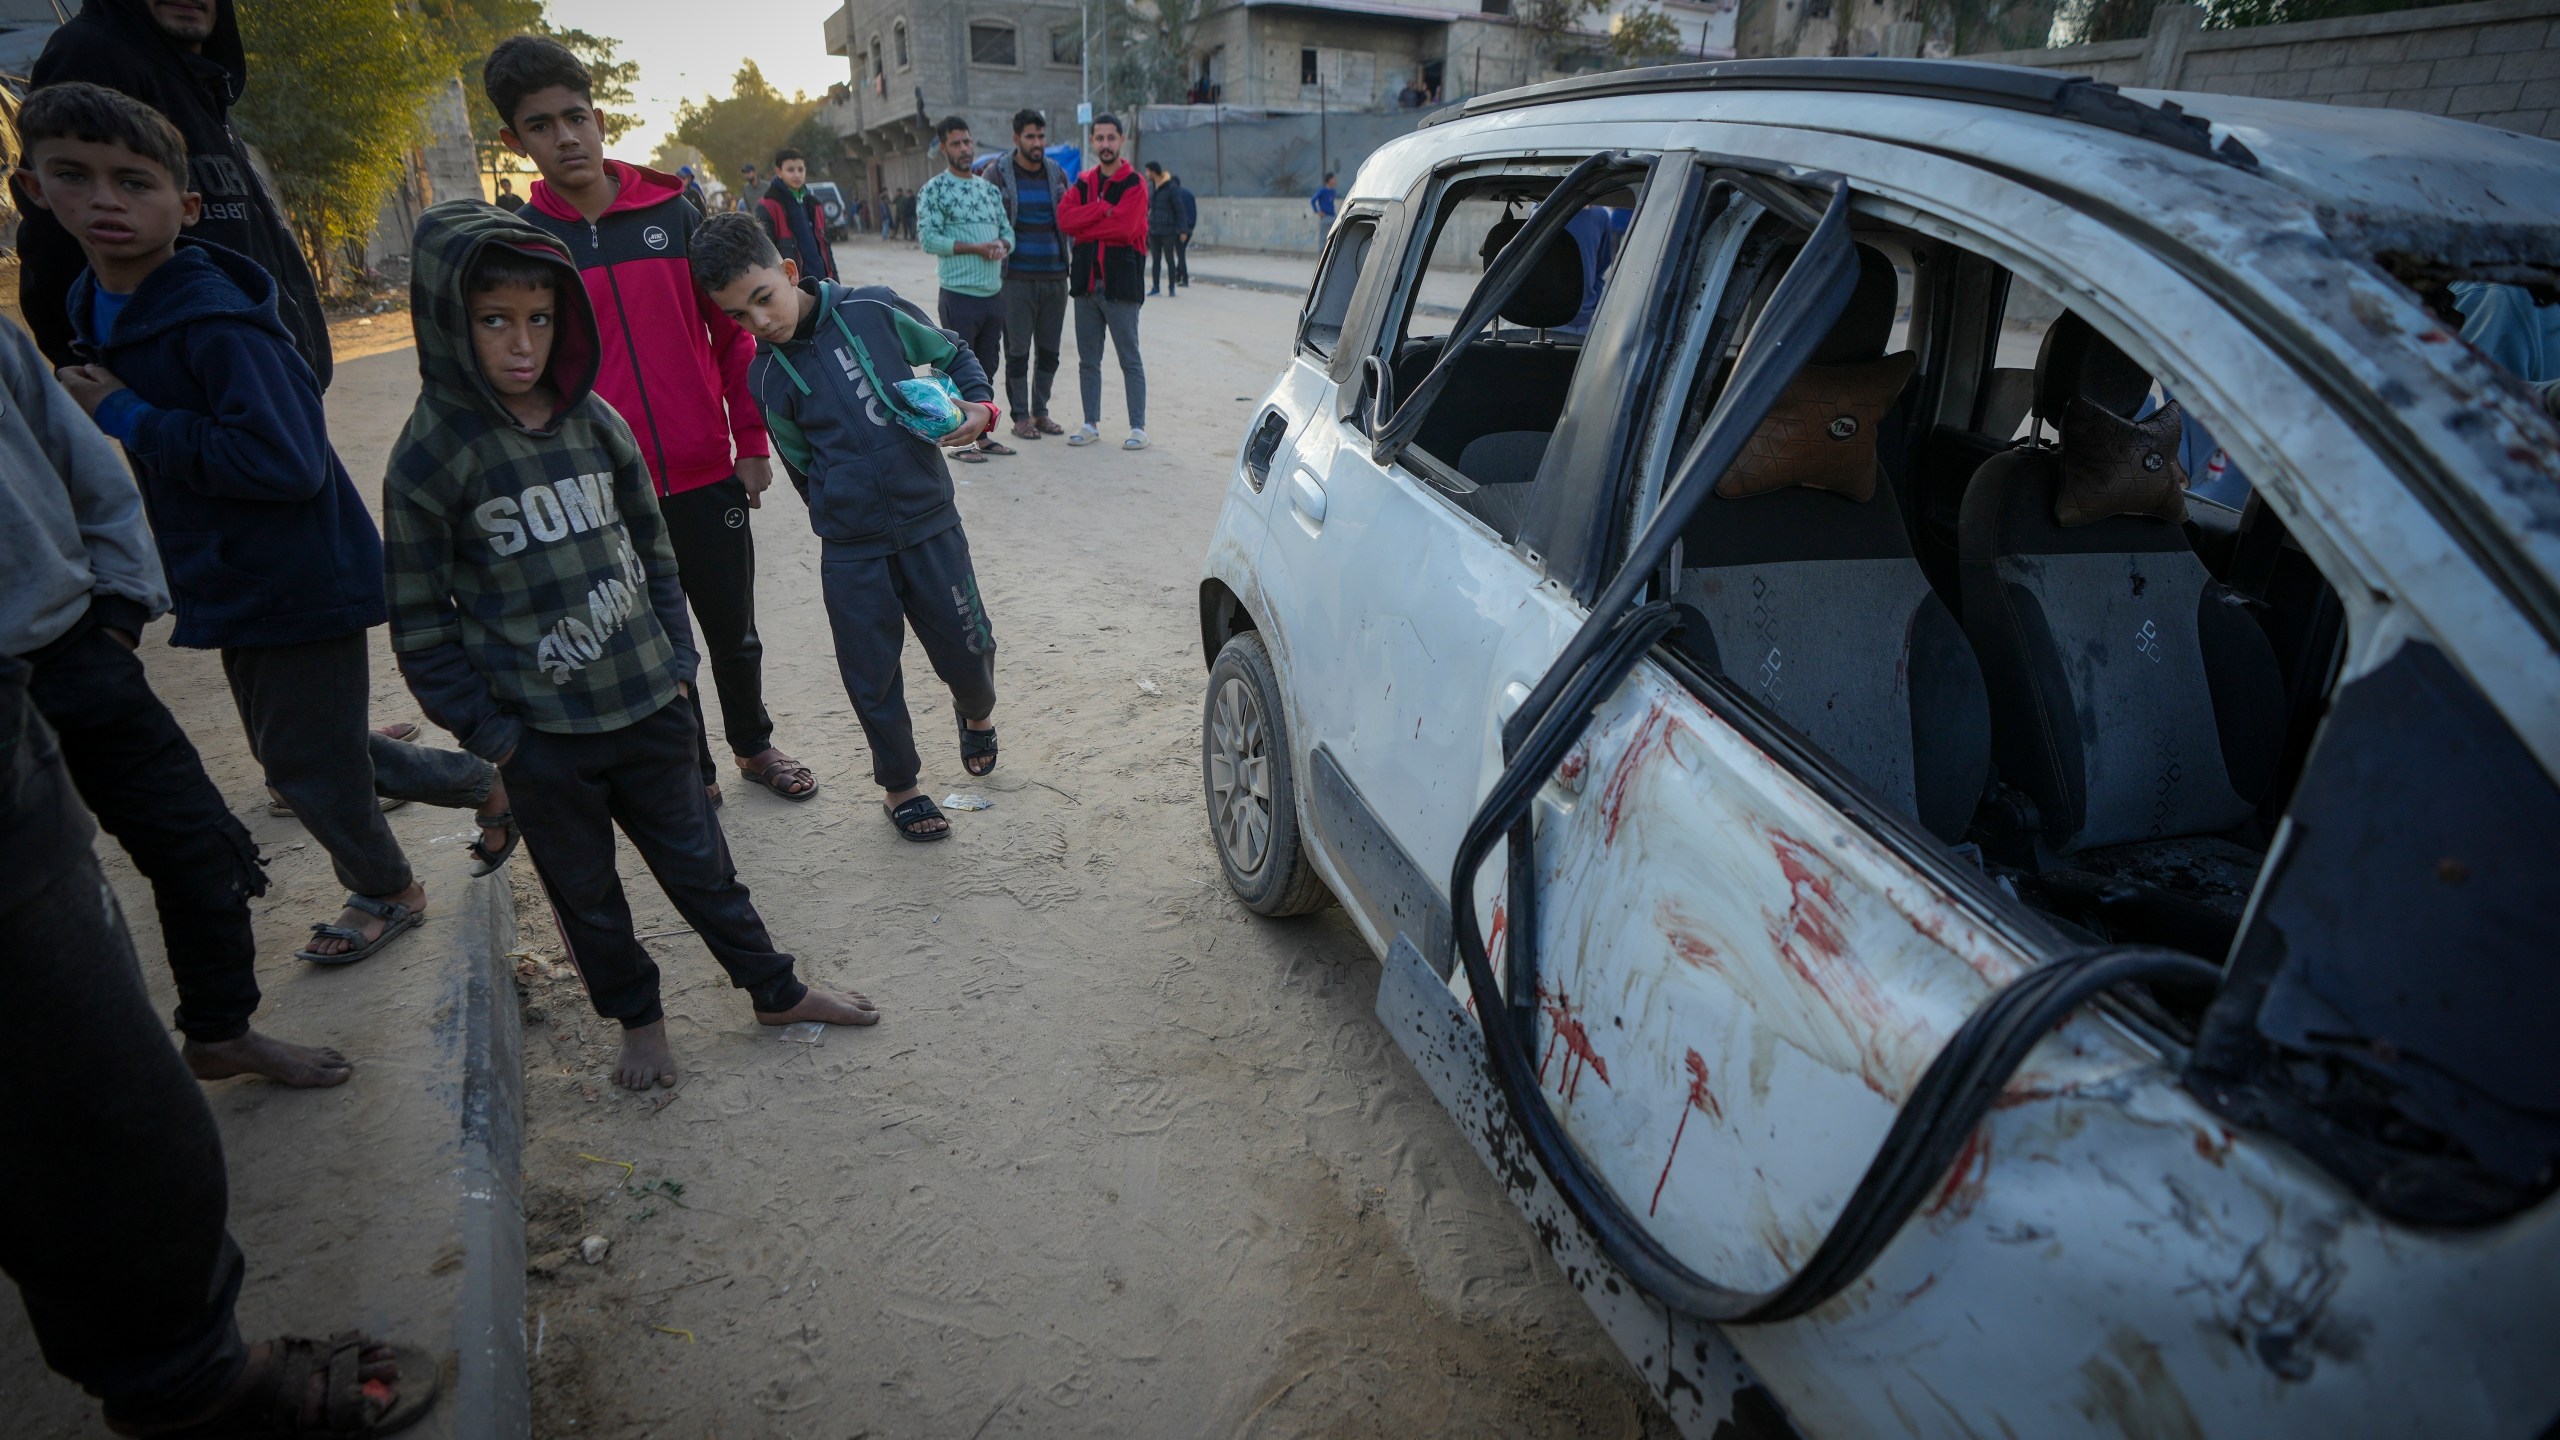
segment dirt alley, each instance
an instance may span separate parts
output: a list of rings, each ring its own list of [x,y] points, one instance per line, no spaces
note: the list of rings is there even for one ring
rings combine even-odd
[[[546,910],[521,875],[529,982],[526,1179],[537,1432],[546,1436],[1091,1436],[1669,1433],[1637,1383],[1371,1015],[1378,967],[1340,912],[1270,923],[1232,902],[1209,849],[1199,777],[1198,566],[1244,421],[1286,354],[1295,298],[1204,286],[1144,310],[1153,449],[1128,455],[1117,368],[1106,365],[1105,446],[1015,442],[1021,457],[954,469],[999,650],[1001,769],[981,783],[960,771],[949,706],[911,643],[907,667],[933,793],[982,792],[996,808],[953,816],[955,839],[932,847],[901,842],[880,812],[816,596],[817,548],[797,497],[780,493],[756,519],[768,692],[781,743],[816,768],[827,789],[804,806],[733,784],[724,817],[745,880],[809,973],[862,987],[888,1016],[873,1031],[830,1030],[816,1049],[774,1039],[689,938],[657,941],[684,1081],[671,1100],[621,1096],[602,1080],[612,1041],[558,961]],[[845,246],[845,273],[931,296],[929,263],[910,246]],[[642,876],[631,887],[644,933],[682,925]],[[615,1242],[598,1268],[560,1253],[591,1232]],[[1076,416],[1071,336],[1054,412]]]
[[[1154,449],[1127,455],[1117,368],[1106,365],[1106,446],[1018,442],[1021,457],[953,469],[1000,650],[1002,769],[982,782],[960,771],[948,701],[911,645],[907,668],[933,794],[976,790],[995,801],[939,846],[904,844],[881,815],[817,598],[817,548],[799,499],[780,486],[756,518],[767,685],[779,743],[815,767],[825,793],[801,806],[733,781],[723,819],[744,879],[807,976],[863,988],[887,1013],[876,1030],[830,1030],[814,1049],[761,1029],[699,944],[680,932],[654,939],[684,1083],[675,1092],[629,1097],[606,1082],[612,1032],[588,1010],[524,864],[514,866],[524,944],[528,1325],[537,1436],[771,1437],[1669,1435],[1663,1418],[1371,1015],[1379,968],[1339,911],[1270,923],[1231,901],[1212,856],[1199,793],[1197,571],[1244,422],[1285,357],[1296,297],[1205,286],[1144,310]],[[397,1224],[399,1197],[329,1222],[332,1239],[301,1255],[290,1166],[324,1166],[367,1086],[407,1082],[366,1071],[316,1104],[243,1080],[216,1087],[251,1273],[243,1320],[254,1333],[345,1296],[344,1249]],[[286,954],[335,891],[294,822],[267,818],[211,659],[165,648],[146,644],[155,677],[271,856],[279,883],[259,908],[267,1028],[333,1034],[305,998],[329,994]],[[368,497],[415,391],[408,350],[347,364],[329,400],[337,444]],[[458,816],[412,806],[392,818],[440,895],[455,895]],[[930,263],[912,247],[859,242],[840,249],[848,278],[884,280],[930,306]],[[40,1371],[0,1387],[22,1418],[86,1419],[76,1391]],[[107,847],[156,992],[168,999],[146,891]],[[643,933],[683,924],[624,851]],[[416,718],[376,635],[376,720]],[[1077,409],[1072,337],[1054,410],[1071,424]],[[33,1358],[16,1315],[0,1320],[0,1349]],[[574,1258],[586,1234],[613,1242],[599,1266]],[[447,944],[435,923],[405,946]]]

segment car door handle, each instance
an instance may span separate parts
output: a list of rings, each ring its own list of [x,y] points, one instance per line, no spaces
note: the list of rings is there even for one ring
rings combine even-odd
[[[1291,504],[1309,523],[1320,527],[1324,521],[1327,509],[1327,492],[1310,468],[1301,466],[1292,471],[1289,490]]]

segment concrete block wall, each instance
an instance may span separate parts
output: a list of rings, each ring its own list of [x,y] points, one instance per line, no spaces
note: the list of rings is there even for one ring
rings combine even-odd
[[[2068,70],[2124,85],[2403,109],[2448,116],[2545,138],[2560,139],[2560,0],[2487,0],[2477,3],[2224,31],[2202,30],[2197,7],[2165,4],[2155,13],[2149,38],[2095,45],[1972,55],[1968,59]]]

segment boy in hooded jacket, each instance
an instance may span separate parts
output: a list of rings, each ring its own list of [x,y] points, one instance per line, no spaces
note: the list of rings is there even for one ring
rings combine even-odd
[[[710,296],[759,343],[748,379],[823,542],[821,581],[842,677],[864,730],[891,823],[910,841],[946,839],[948,820],[918,785],[920,768],[900,665],[905,625],[912,625],[937,673],[953,692],[963,767],[975,777],[995,769],[993,636],[978,590],[943,448],[967,445],[992,429],[1000,415],[986,371],[971,350],[886,286],[845,287],[802,272],[748,216],[720,216],[707,222],[691,253],[695,274]],[[896,422],[877,388],[910,379],[917,364],[944,371],[963,397],[959,427],[931,442]]]
[[[759,1023],[875,1024],[878,1012],[859,994],[812,989],[796,978],[794,957],[777,950],[741,882],[695,765],[696,723],[686,694],[698,666],[675,560],[644,455],[630,428],[595,390],[600,348],[596,319],[567,248],[544,231],[477,201],[453,201],[425,211],[415,240],[412,292],[422,392],[386,473],[384,500],[394,653],[425,714],[506,773],[528,852],[595,1009],[624,1028],[616,1081],[632,1090],[677,1083],[660,1005],[658,969],[637,937],[614,858],[616,824],[640,851],[662,890],[750,1000]]]
[[[297,954],[313,964],[342,965],[366,959],[423,918],[426,893],[378,809],[378,795],[479,810],[481,874],[494,870],[514,845],[505,793],[493,768],[468,754],[430,749],[367,731],[371,676],[365,631],[384,622],[379,536],[327,436],[319,383],[278,311],[276,282],[244,254],[180,235],[204,199],[186,188],[186,145],[169,121],[137,100],[92,84],[66,83],[33,91],[20,113],[29,191],[79,242],[90,264],[72,283],[67,304],[81,355],[94,361],[60,370],[62,385],[131,458],[178,615],[172,645],[217,649],[255,758],[333,863],[348,900]]]

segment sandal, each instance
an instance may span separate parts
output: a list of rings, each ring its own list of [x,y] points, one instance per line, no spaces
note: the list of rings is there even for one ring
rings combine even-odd
[[[297,814],[292,804],[283,797],[281,793],[271,786],[266,788],[268,799],[265,811],[270,815],[281,818],[292,818]],[[380,812],[388,813],[410,803],[406,798],[387,796],[377,796],[377,807]]]
[[[998,751],[996,730],[992,726],[984,731],[973,730],[964,719],[957,721],[960,732],[960,747],[964,768],[972,777],[983,777],[995,770]],[[983,766],[976,762],[985,761]]]
[[[315,924],[311,928],[314,939],[340,939],[357,948],[334,954],[321,954],[305,948],[296,952],[296,958],[323,966],[345,966],[365,960],[423,920],[423,910],[350,893],[344,905],[376,916],[387,922],[380,933],[368,942],[359,930],[330,923]]]
[[[237,1399],[207,1421],[171,1430],[138,1431],[168,1440],[283,1440],[287,1437],[340,1437],[351,1440],[390,1435],[411,1427],[433,1407],[439,1392],[439,1365],[433,1356],[416,1347],[375,1340],[349,1329],[322,1341],[288,1335],[268,1342],[268,1365]],[[315,1379],[322,1382],[315,1415],[312,1383]],[[366,1359],[367,1351],[387,1351],[387,1358]]]
[[[993,456],[1013,456],[1019,452],[989,438],[982,438],[978,443],[976,449],[983,454]]]
[[[986,455],[976,448],[972,446],[946,452],[952,459],[963,463],[980,464],[986,463]]]
[[[521,834],[510,811],[493,814],[475,814],[474,819],[482,829],[504,828],[506,838],[495,852],[486,849],[476,835],[466,850],[476,863],[471,875],[475,878],[492,874],[504,865],[521,842]]]
[[[1056,436],[1064,433],[1063,427],[1047,415],[1036,415],[1032,423],[1042,436]]]
[[[948,839],[950,832],[946,816],[928,796],[919,795],[891,809],[884,801],[883,808],[902,837],[912,842],[927,843]],[[939,830],[921,831],[914,827],[934,820],[943,820],[944,828]]]
[[[819,782],[807,766],[777,750],[771,750],[772,758],[760,768],[750,768],[746,758],[740,756],[737,761],[740,772],[748,781],[764,786],[783,799],[795,802],[806,801],[818,792]]]
[[[1027,417],[1013,421],[1011,432],[1015,437],[1028,440],[1039,440],[1042,436],[1042,432],[1036,424]]]

